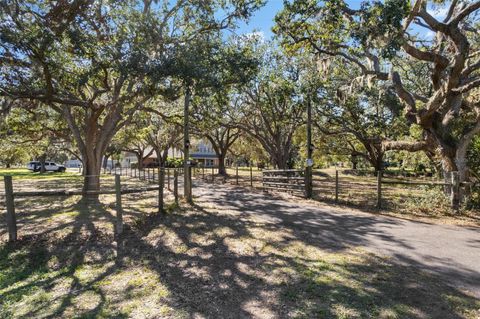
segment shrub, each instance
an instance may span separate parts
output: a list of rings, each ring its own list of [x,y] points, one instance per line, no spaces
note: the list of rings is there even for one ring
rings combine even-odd
[[[439,187],[433,188],[427,186],[423,186],[424,190],[422,191],[423,196],[413,196],[408,198],[405,202],[405,210],[407,210],[411,213],[416,213],[420,215],[438,216],[443,215],[450,215],[452,212],[449,199],[443,192]]]
[[[165,166],[169,168],[178,168],[183,166],[183,160],[179,158],[173,158],[167,157],[166,161],[165,162]]]

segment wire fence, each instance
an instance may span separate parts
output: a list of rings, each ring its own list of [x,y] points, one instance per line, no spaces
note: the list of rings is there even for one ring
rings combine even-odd
[[[442,206],[450,203],[450,195],[447,190],[448,184],[437,178],[425,178],[405,177],[401,175],[384,177],[379,181],[377,176],[371,176],[374,174],[356,175],[351,175],[349,171],[315,171],[313,181],[314,199],[367,208],[379,208],[397,210],[408,209],[415,205],[429,204],[430,206],[438,204]]]
[[[120,199],[124,222],[135,224],[147,214],[157,212],[159,208],[175,205],[183,194],[183,169],[168,168],[118,169],[104,170],[104,174],[99,175],[100,188],[90,195],[98,194],[98,200],[87,202],[82,201],[85,194],[82,189],[85,177],[77,171],[71,171],[61,174],[18,174],[11,179],[12,202],[14,206],[15,223],[21,231],[22,236],[27,236],[74,227],[78,222],[85,224],[92,223],[113,233]],[[381,178],[368,174],[353,174],[349,171],[327,170],[313,170],[313,199],[321,201],[365,208],[371,208],[395,211],[414,211],[427,214],[451,211],[451,190],[452,184],[431,176],[386,175]],[[241,187],[263,189],[265,171],[251,167],[227,167],[224,175],[219,173],[219,167],[192,167],[191,174],[194,179],[217,184],[229,184]],[[7,230],[8,214],[0,214],[0,239],[9,237]],[[8,211],[6,183],[0,183],[0,207]],[[472,192],[480,191],[480,187],[476,184],[471,186]],[[160,203],[160,188],[164,193]],[[120,188],[116,179],[121,178]],[[275,175],[270,175],[270,183]],[[296,186],[304,184],[295,182]],[[304,175],[298,174],[297,179]]]
[[[67,229],[79,224],[88,224],[116,234],[121,233],[123,223],[125,218],[128,222],[144,218],[145,214],[165,211],[171,205],[178,205],[179,195],[179,173],[183,170],[173,169],[158,169],[154,171],[150,171],[135,176],[133,171],[122,171],[123,176],[113,171],[97,176],[88,177],[100,177],[100,185],[98,189],[85,191],[82,187],[86,176],[73,173],[60,175],[52,174],[29,175],[34,178],[26,179],[27,175],[11,176],[5,176],[0,191],[0,206],[5,207],[6,214],[0,214],[0,240],[8,237],[9,241],[17,241],[17,229],[21,229],[21,236],[32,236]],[[172,178],[167,183],[166,178]]]

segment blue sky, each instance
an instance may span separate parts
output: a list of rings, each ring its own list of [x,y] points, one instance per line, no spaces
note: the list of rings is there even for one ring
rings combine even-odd
[[[266,5],[256,12],[247,24],[241,23],[236,33],[242,34],[249,33],[257,31],[263,33],[264,37],[267,39],[271,38],[274,34],[270,31],[274,24],[274,18],[277,12],[279,12],[283,7],[283,0],[267,0]],[[434,8],[429,8],[429,12],[437,18],[441,18],[445,16],[445,7],[433,9]],[[348,0],[347,3],[353,8],[358,8],[362,0]],[[432,35],[434,34],[415,28],[415,31],[420,33],[424,36],[429,38],[434,36]]]
[[[257,31],[263,32],[265,38],[270,38],[274,34],[270,31],[274,24],[274,18],[277,12],[279,12],[283,7],[283,0],[268,0],[265,6],[255,13],[253,17],[250,20],[248,24],[242,23],[239,28],[238,33],[242,34]]]
[[[277,12],[279,12],[283,7],[283,0],[267,0],[267,4],[254,14],[254,15],[250,20],[248,24],[242,23],[239,28],[238,33],[242,34],[246,33],[250,33],[256,31],[262,32],[267,39],[273,36],[271,29],[274,24],[274,18]],[[358,7],[361,2],[360,0],[350,0],[346,2],[352,7]]]

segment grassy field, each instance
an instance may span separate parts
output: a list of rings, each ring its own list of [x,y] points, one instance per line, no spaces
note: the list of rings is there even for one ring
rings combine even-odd
[[[256,217],[245,217],[240,211],[218,209],[215,205],[196,197],[194,206],[169,206],[168,213],[163,215],[156,214],[156,192],[123,196],[126,229],[123,237],[115,238],[113,228],[115,213],[113,196],[101,196],[99,204],[85,205],[76,197],[27,200],[18,202],[19,243],[6,244],[4,213],[0,218],[0,318],[479,318],[480,301],[464,292],[447,286],[438,278],[411,267],[401,266],[388,259],[352,247],[330,248],[297,230],[294,223],[288,227],[280,227]],[[41,188],[43,180],[31,180],[28,187]],[[123,178],[127,185],[140,185],[139,181]],[[70,180],[70,187],[78,186],[76,180]],[[167,202],[172,203],[171,194],[167,192]],[[112,177],[105,177],[104,182],[108,184]]]
[[[480,225],[480,211],[472,209],[462,209],[459,214],[452,214],[448,197],[443,194],[442,186],[386,184],[382,184],[382,211],[376,210],[377,194],[377,179],[373,176],[359,176],[348,174],[343,170],[339,170],[339,187],[338,202],[335,202],[335,168],[314,170],[314,199],[318,201],[358,208],[369,211],[410,219],[434,220],[443,223],[466,225]],[[384,180],[391,181],[426,182],[439,182],[438,178],[432,177],[385,177]],[[238,183],[242,186],[250,187],[250,169],[240,167],[238,173]],[[261,188],[262,174],[261,170],[253,167],[253,187]],[[235,168],[227,168],[228,177],[225,181],[234,185],[237,181]],[[216,182],[223,182],[223,178],[216,176]]]
[[[69,171],[61,173],[57,172],[47,172],[42,174],[38,172],[33,172],[23,168],[18,168],[4,169],[0,168],[0,177],[7,175],[11,176],[17,180],[26,180],[49,179],[72,178],[77,178],[81,177],[77,170],[73,171]]]

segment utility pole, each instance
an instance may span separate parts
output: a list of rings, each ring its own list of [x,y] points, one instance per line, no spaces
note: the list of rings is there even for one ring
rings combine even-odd
[[[184,195],[187,202],[192,202],[191,183],[189,156],[190,141],[189,138],[189,106],[191,95],[191,90],[189,85],[187,85],[185,90],[184,113]]]
[[[311,129],[311,119],[312,115],[311,108],[311,100],[309,95],[307,98],[307,157],[305,182],[306,184],[306,198],[312,198],[313,190],[313,176],[312,172],[313,168],[313,161],[312,157],[313,153],[312,134]]]

